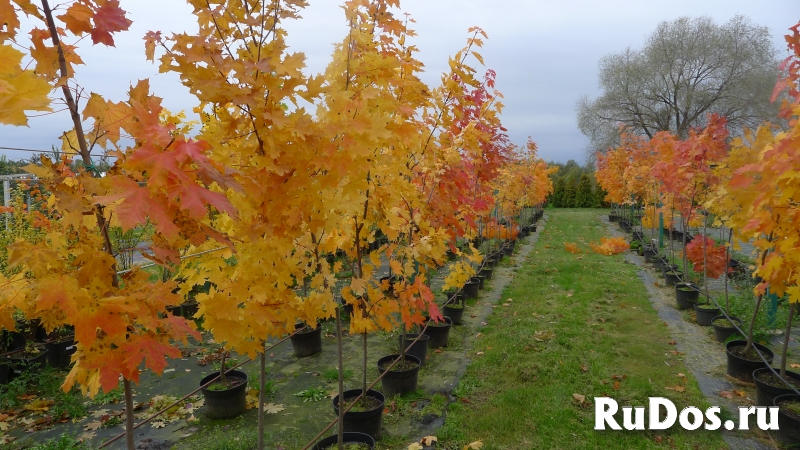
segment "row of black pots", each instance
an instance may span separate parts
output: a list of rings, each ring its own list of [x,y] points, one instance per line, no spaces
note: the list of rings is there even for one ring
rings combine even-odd
[[[44,343],[45,349],[35,354],[29,354],[20,349],[16,349],[17,351],[4,356],[0,360],[0,385],[7,384],[27,371],[37,370],[49,366],[55,368],[66,368],[71,362],[71,357],[76,351],[74,339],[70,337],[60,340],[51,340]]]
[[[193,301],[191,302],[185,302],[179,305],[167,307],[168,312],[173,315],[183,317],[188,319],[192,319],[194,315],[198,312],[199,308],[199,302]]]

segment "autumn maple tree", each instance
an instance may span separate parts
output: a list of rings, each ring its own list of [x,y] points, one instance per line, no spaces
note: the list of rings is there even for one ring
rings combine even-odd
[[[82,63],[75,46],[63,41],[90,35],[93,42],[113,46],[113,33],[126,30],[131,23],[116,0],[72,2],[58,17],[45,0],[37,7],[27,0],[0,1],[3,17],[9,17],[2,35],[3,56],[13,64],[3,64],[4,72],[29,87],[3,97],[1,116],[7,124],[25,125],[24,111],[48,109],[48,91],[59,88],[72,119],[72,131],[65,133],[64,142],[73,151],[58,162],[42,158],[42,166],[28,166],[50,194],[46,201],[47,207],[38,224],[47,234],[42,242],[19,241],[10,248],[9,265],[18,270],[15,275],[0,279],[5,288],[0,296],[0,326],[14,330],[13,314],[19,310],[27,318],[39,318],[47,330],[66,325],[74,327],[77,351],[72,358],[75,363],[63,386],[66,391],[77,383],[91,395],[115,388],[122,377],[125,390],[128,449],[133,449],[133,403],[130,383],[138,381],[141,365],[160,374],[166,366],[166,358],[181,355],[174,343],[186,340],[189,335],[198,337],[193,324],[166,312],[166,306],[181,302],[174,282],[149,283],[149,276],[136,268],[119,276],[107,227],[117,224],[126,230],[150,222],[155,230],[146,256],[167,267],[177,263],[180,249],[214,238],[226,243],[224,235],[204,224],[211,211],[236,215],[225,196],[208,188],[212,185],[228,187],[228,179],[220,168],[206,157],[210,144],[188,138],[163,109],[159,98],[150,94],[148,81],[137,82],[124,102],[112,103],[93,93],[81,112],[78,105],[82,90],[75,81],[73,65]],[[9,47],[18,38],[19,12],[39,20],[31,32],[30,58],[35,64],[35,73],[21,68],[19,52]],[[117,160],[106,176],[100,177],[93,164],[91,150],[111,146]],[[74,172],[69,164],[74,155],[82,162],[82,169]],[[123,137],[133,138],[133,147],[120,146]],[[84,131],[83,120],[93,122],[92,128]]]

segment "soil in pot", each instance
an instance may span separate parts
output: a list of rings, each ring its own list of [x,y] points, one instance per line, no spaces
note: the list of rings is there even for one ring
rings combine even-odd
[[[739,380],[749,382],[753,382],[752,375],[755,370],[771,364],[775,354],[768,348],[758,343],[753,344],[761,353],[767,361],[766,365],[752,348],[746,355],[743,351],[746,345],[746,341],[740,340],[731,341],[726,344],[727,364],[727,374]]]
[[[461,323],[464,311],[464,305],[456,302],[451,302],[443,307],[443,314],[451,318],[454,325],[460,325]]]
[[[452,321],[449,317],[444,317],[444,321],[436,322],[432,320],[428,320],[428,325],[424,333],[430,337],[430,341],[429,348],[437,348],[446,347],[448,342],[450,327],[451,329]]]
[[[424,334],[420,336],[418,340],[412,344],[411,343],[417,338],[418,334],[412,334],[408,333],[405,335],[406,353],[408,355],[412,355],[418,358],[422,367],[425,365],[427,357],[427,352],[430,341],[430,336]],[[402,344],[402,336],[398,336],[398,352],[403,351],[400,347]]]
[[[696,315],[696,321],[698,325],[703,326],[711,326],[713,319],[719,315],[721,311],[716,305],[712,304],[696,304],[694,307]]]
[[[712,321],[712,328],[714,329],[715,339],[719,342],[724,342],[739,331],[737,330],[725,316],[720,315],[713,318]],[[731,316],[731,318],[741,330],[742,324],[741,319]]]
[[[343,427],[345,432],[357,432],[366,434],[377,440],[380,439],[382,424],[382,414],[385,400],[385,396],[380,392],[373,390],[367,390],[366,405],[363,399],[359,399],[353,407],[344,414]],[[361,393],[362,389],[352,389],[344,392],[345,405],[352,403]],[[334,415],[338,416],[339,410],[339,397],[338,395],[333,398]]]
[[[490,268],[486,267],[482,269],[481,270],[479,274],[485,277],[485,280],[491,280],[493,274],[493,270]]]
[[[795,390],[800,390],[800,374],[786,370],[786,376],[781,380],[773,371],[768,368],[762,368],[754,371],[753,376],[754,382],[756,386],[757,396],[756,406],[773,406],[774,398],[781,395],[794,394],[793,390],[789,388],[783,380],[789,383]],[[779,373],[780,368],[776,368],[775,372]]]
[[[673,286],[677,283],[680,283],[683,276],[683,272],[679,271],[669,271],[665,273],[665,282],[667,286]]]
[[[219,380],[200,390],[205,399],[206,414],[209,418],[216,419],[228,419],[236,417],[244,413],[246,406],[247,374],[241,371],[235,370],[227,371],[225,383]],[[218,376],[220,372],[215,372],[201,379],[200,383],[202,386]]]
[[[390,397],[400,394],[416,391],[417,388],[418,374],[421,364],[420,360],[416,357],[407,353],[405,361],[400,361],[387,373],[382,377],[382,390],[385,396]],[[378,360],[378,369],[380,374],[383,374],[387,369],[400,355],[396,354],[386,356]]]
[[[777,396],[774,400],[774,405],[779,407],[778,420],[779,429],[777,432],[778,439],[786,446],[800,446],[800,396],[793,394]]]
[[[364,433],[346,432],[343,435],[344,450],[372,450],[375,444],[375,440],[370,436]],[[338,434],[320,440],[312,449],[315,450],[338,450]]]
[[[662,263],[661,269],[662,273],[662,275],[666,280],[666,276],[667,272],[673,271],[677,271],[679,267],[679,266],[674,264]]]
[[[291,342],[295,356],[302,357],[307,357],[322,351],[321,326],[318,325],[317,327],[313,329],[303,324],[297,324],[296,327],[297,332],[290,337]]]

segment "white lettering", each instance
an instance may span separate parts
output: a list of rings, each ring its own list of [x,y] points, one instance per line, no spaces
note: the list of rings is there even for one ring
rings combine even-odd
[[[613,416],[618,410],[618,404],[614,399],[607,397],[595,397],[595,430],[605,430],[605,424],[607,423],[610,428],[614,430],[621,430],[622,428],[618,425]]]
[[[677,410],[674,404],[668,399],[660,397],[649,397],[649,430],[662,430],[667,429],[674,425],[677,418]],[[666,408],[666,417],[662,422],[660,419],[660,405]]]
[[[774,407],[757,407],[757,425],[759,429],[764,430],[779,430],[778,421],[778,407],[772,406]],[[766,422],[767,409],[769,412],[769,423]]]
[[[721,425],[721,421],[718,415],[721,411],[720,407],[713,406],[707,409],[705,414],[707,419],[709,423],[708,423],[703,427],[707,430],[715,430],[719,429]]]
[[[695,430],[699,428],[703,425],[703,414],[701,410],[695,407],[690,406],[682,410],[679,417],[679,422],[682,427],[687,430]],[[688,420],[690,415],[693,416],[693,421]]]
[[[627,430],[645,430],[645,407],[623,407],[623,427]],[[635,420],[632,424],[631,419],[631,411],[635,409]]]
[[[739,407],[739,430],[749,430],[749,416],[756,413],[756,408],[753,406],[747,408],[745,407]]]

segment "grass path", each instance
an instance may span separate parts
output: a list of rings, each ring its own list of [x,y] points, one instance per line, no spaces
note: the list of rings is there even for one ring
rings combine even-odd
[[[718,431],[683,431],[677,425],[666,431],[595,431],[593,397],[610,396],[621,405],[646,406],[648,397],[668,397],[675,403],[679,411],[690,405],[705,409],[708,405],[671,342],[669,331],[650,304],[645,287],[637,276],[635,266],[625,263],[622,256],[602,256],[591,252],[588,244],[607,234],[599,219],[601,210],[548,210],[549,219],[538,241],[482,330],[474,349],[473,359],[455,393],[459,399],[450,406],[444,426],[438,434],[441,448],[457,448],[481,438],[485,449],[611,449],[690,448],[709,449],[728,448]],[[577,255],[565,251],[564,242],[576,242],[583,252]],[[572,394],[585,395],[586,403],[580,405]]]

